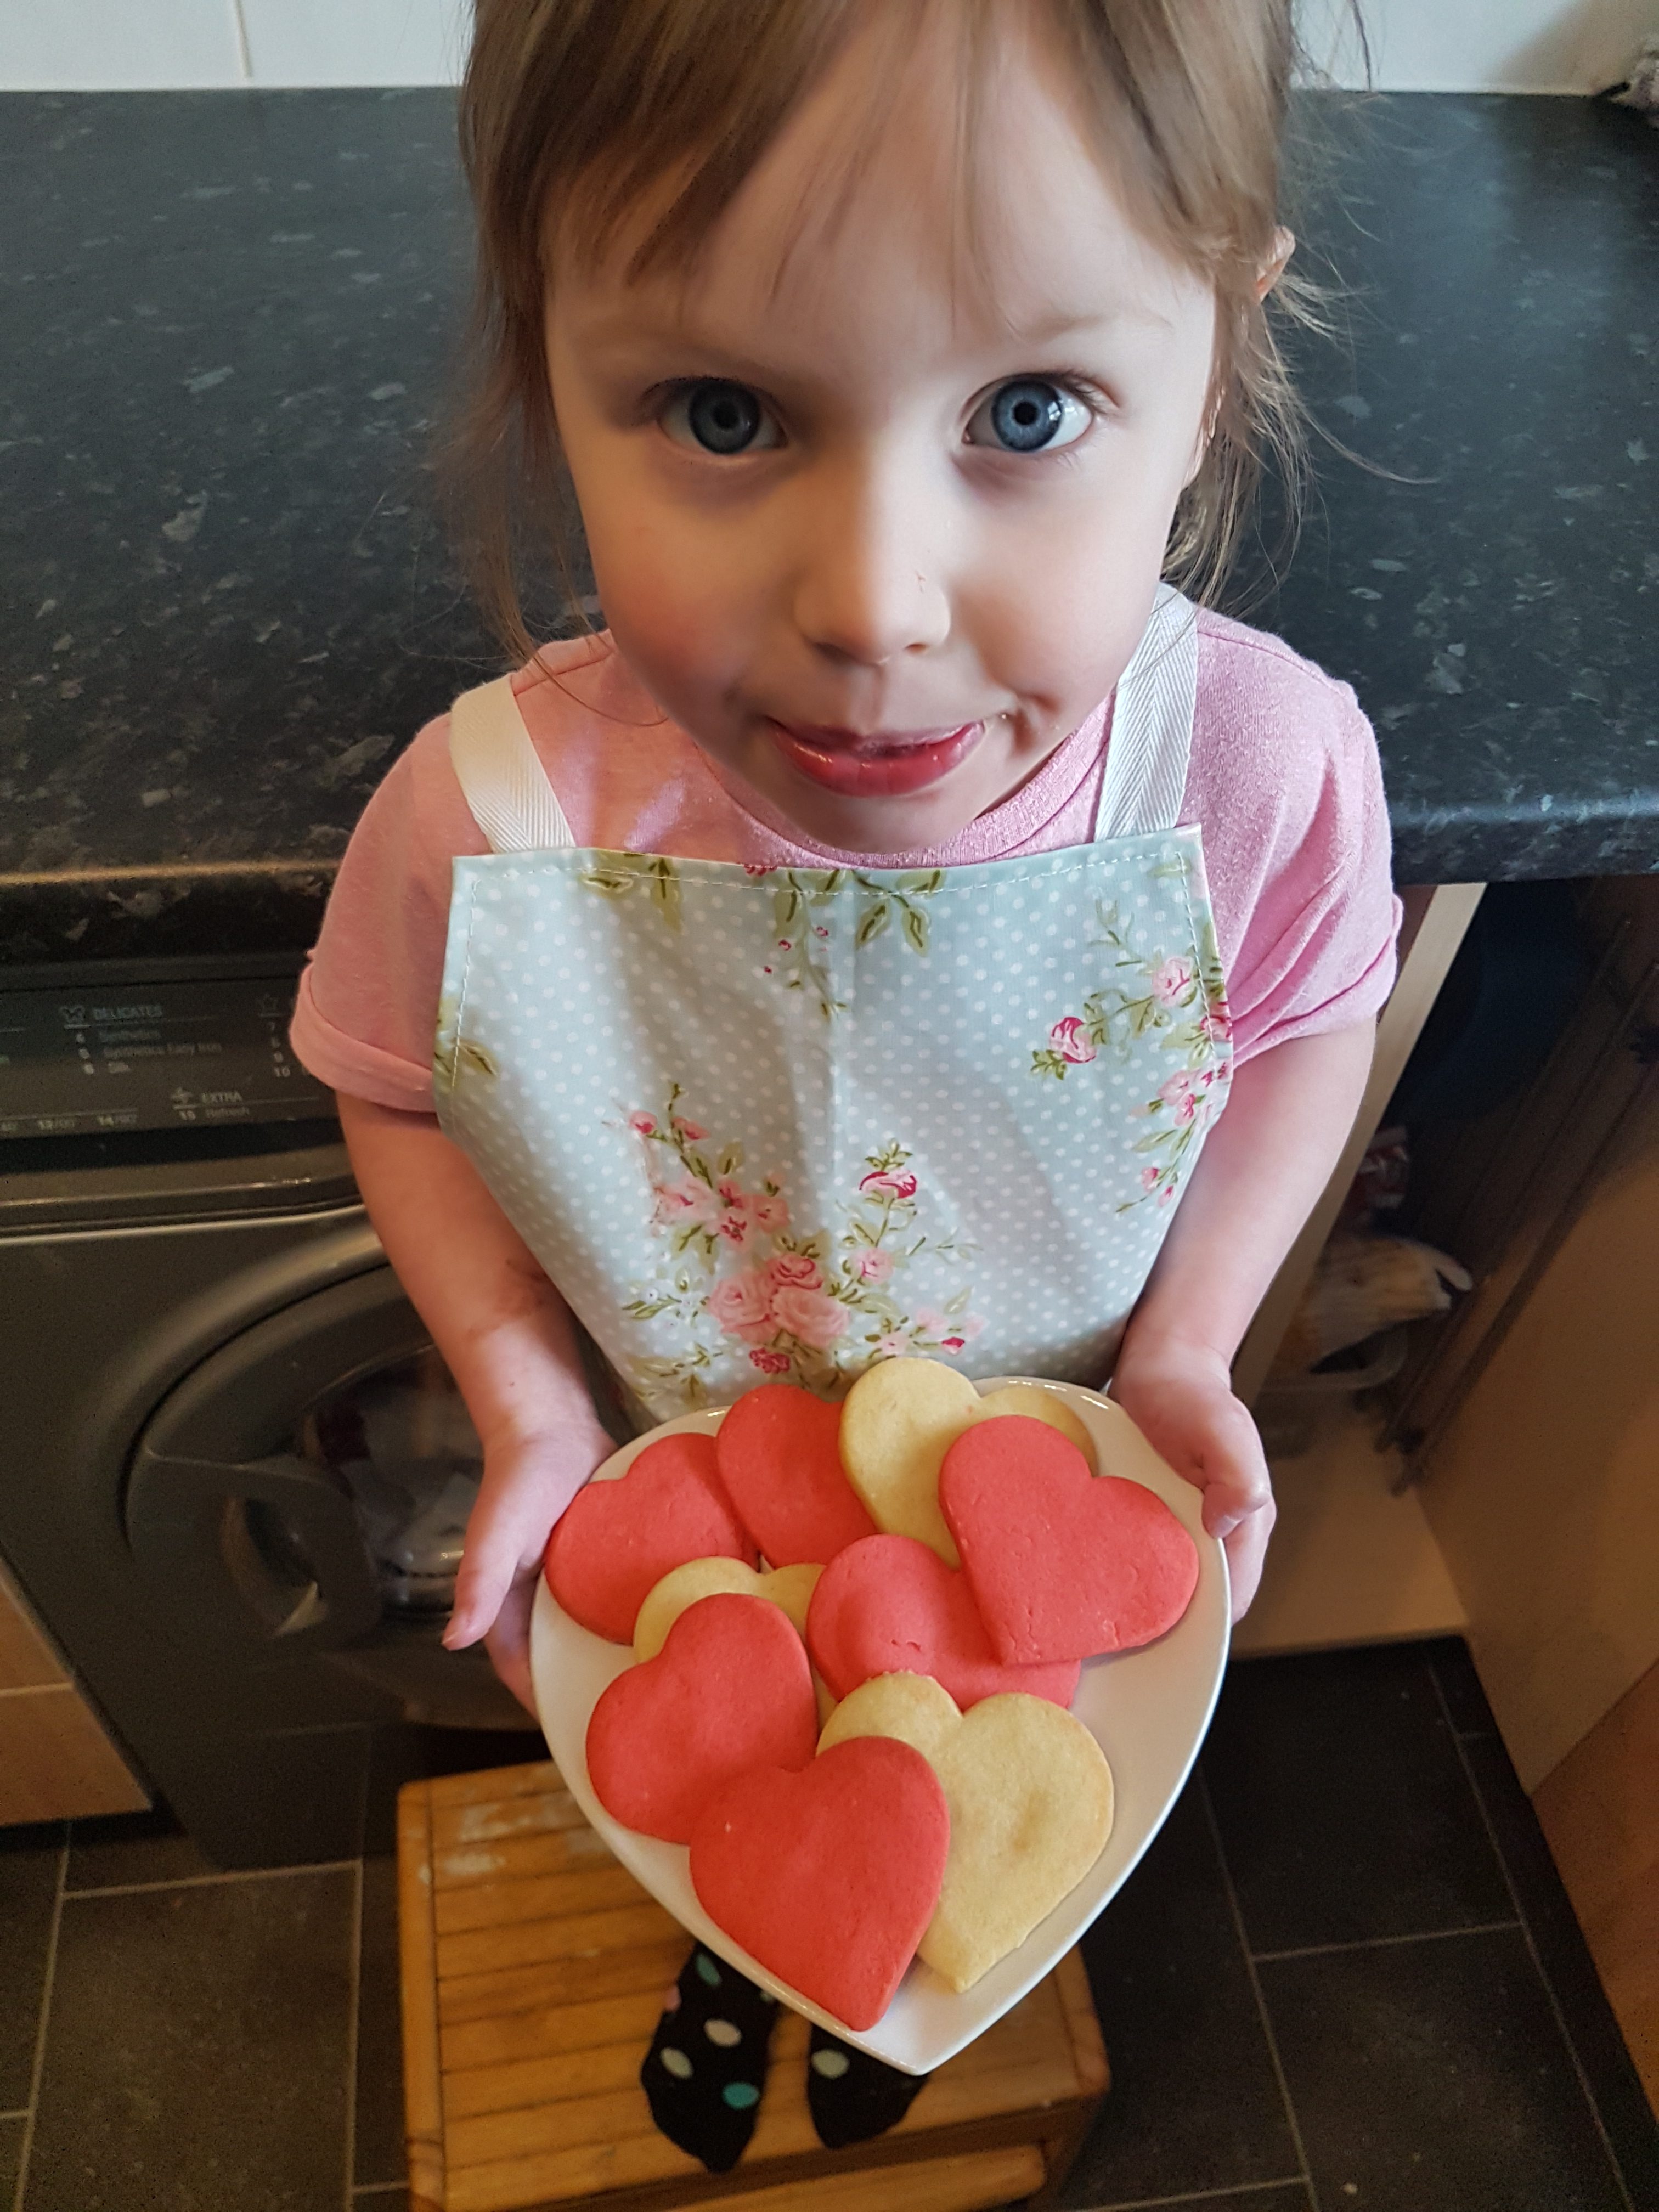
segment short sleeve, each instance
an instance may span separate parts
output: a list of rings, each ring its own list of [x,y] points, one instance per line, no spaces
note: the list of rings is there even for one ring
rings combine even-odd
[[[1280,1043],[1374,1019],[1393,988],[1400,906],[1392,885],[1390,834],[1378,752],[1372,731],[1353,694],[1278,643],[1232,624],[1218,625],[1210,642],[1221,663],[1202,757],[1197,718],[1188,809],[1196,796],[1227,982],[1236,1055],[1240,1065]]]
[[[453,854],[485,849],[447,766],[447,716],[424,729],[379,786],[349,841],[333,887],[316,946],[301,979],[290,1035],[295,1054],[314,1076],[334,1089],[394,1109],[432,1113],[431,1053],[445,955]]]

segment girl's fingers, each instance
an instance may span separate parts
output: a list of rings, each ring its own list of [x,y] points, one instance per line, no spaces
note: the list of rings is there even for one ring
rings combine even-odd
[[[532,1716],[537,1714],[530,1664],[529,1649],[530,1625],[538,1579],[534,1571],[511,1587],[485,1639],[490,1660],[501,1680]]]
[[[1265,1506],[1240,1523],[1224,1544],[1228,1557],[1232,1619],[1235,1623],[1243,1617],[1256,1595],[1262,1573],[1267,1544],[1276,1516],[1276,1508],[1270,1498]]]

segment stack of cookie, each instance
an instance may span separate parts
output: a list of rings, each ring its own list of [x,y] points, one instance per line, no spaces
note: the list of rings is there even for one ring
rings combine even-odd
[[[960,1991],[1018,1945],[1092,1867],[1113,1825],[1113,1777],[1093,1735],[1068,1712],[1084,1659],[1150,1642],[1181,1619],[1199,1577],[1196,1546],[1175,1514],[1145,1485],[1099,1472],[1091,1437],[1063,1400],[1037,1386],[1013,1385],[986,1395],[942,1364],[905,1358],[872,1368],[838,1407],[787,1384],[758,1386],[726,1413],[714,1435],[673,1431],[645,1445],[621,1479],[588,1485],[556,1528],[545,1564],[551,1595],[580,1625],[635,1653],[593,1706],[585,1742],[590,1784],[605,1809],[623,1826],[689,1848],[690,1884],[708,1916],[779,1981],[856,2032],[880,2021],[915,1955]]]

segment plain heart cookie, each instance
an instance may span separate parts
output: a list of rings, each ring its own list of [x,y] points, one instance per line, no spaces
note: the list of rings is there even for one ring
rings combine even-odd
[[[965,1574],[995,1653],[1006,1663],[1035,1664],[1132,1649],[1165,1633],[1183,1614],[1198,1582],[1199,1559],[1194,1539],[1167,1504],[1145,1485],[1120,1477],[1092,1475],[1078,1449],[1046,1423],[1012,1416],[976,1425],[951,1444],[940,1473],[940,1505],[961,1548]]]
[[[1080,1669],[1076,1662],[1012,1668],[998,1662],[964,1577],[950,1570],[927,1546],[910,1537],[884,1534],[864,1540],[840,1553],[820,1577],[808,1610],[807,1642],[815,1663],[834,1696],[842,1699],[870,1677],[906,1671],[934,1676],[963,1710],[999,1692],[1021,1691],[1066,1706],[1076,1690]]]
[[[804,1645],[779,1607],[751,1596],[724,1593],[701,1599],[674,1620],[659,1656],[619,1674],[597,1699],[585,1741],[589,1780],[605,1810],[627,1827],[670,1842],[688,1843],[703,1806],[732,1778],[754,1768],[799,1768],[813,1759],[818,1714]]]
[[[975,1419],[980,1399],[972,1382],[951,1368],[921,1358],[888,1358],[868,1369],[854,1385],[842,1407],[839,1450],[848,1479],[879,1531],[914,1538],[927,1545],[952,1569],[960,1564],[956,1543],[941,1515],[937,1492],[944,1452]]]
[[[689,1561],[721,1555],[755,1565],[757,1550],[719,1481],[714,1438],[703,1433],[678,1432],[660,1437],[641,1450],[623,1476],[615,1481],[590,1481],[576,1496],[552,1531],[544,1564],[549,1589],[563,1610],[583,1626],[616,1644],[631,1644],[638,1609],[654,1586],[672,1569]]]
[[[908,1745],[888,1737],[871,1737],[839,1744],[797,1773],[771,1768],[744,1774],[708,1802],[690,1835],[690,1875],[697,1899],[715,1924],[778,1979],[856,2033],[873,2027],[884,2013],[933,1913],[947,1858],[950,1821],[943,1789],[927,1759]]]
[[[759,1385],[745,1393],[726,1413],[715,1438],[720,1475],[726,1490],[767,1561],[775,1567],[828,1561],[848,1544],[875,1533],[877,1526],[849,1482],[839,1454],[842,1408],[792,1384]]]
[[[661,1649],[674,1622],[688,1607],[708,1596],[721,1593],[749,1595],[765,1600],[780,1607],[804,1639],[808,1605],[823,1567],[812,1563],[758,1572],[741,1560],[719,1558],[691,1561],[674,1569],[653,1588],[639,1608],[632,1637],[635,1661],[642,1662],[653,1658]]]
[[[868,1680],[837,1706],[820,1739],[820,1753],[836,1744],[878,1735],[908,1742],[929,1760],[944,1790],[950,1818],[950,1846],[938,1905],[919,1946],[921,1957],[958,1993],[972,1986],[990,1966],[1015,1949],[1088,1873],[1111,1834],[1115,1792],[1109,1767],[1092,1734],[1070,1714],[1045,1700],[1019,1694],[994,1694],[963,1715],[939,1683],[915,1675],[890,1675]]]

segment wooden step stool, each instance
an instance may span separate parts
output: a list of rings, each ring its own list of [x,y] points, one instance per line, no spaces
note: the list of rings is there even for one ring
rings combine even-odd
[[[807,2022],[791,2012],[779,2019],[758,2125],[740,2165],[714,2176],[657,2132],[637,2077],[667,1990],[687,1958],[689,1937],[613,1858],[547,1763],[411,1784],[400,1792],[398,1857],[406,2114],[412,2212],[665,2212],[696,2204],[708,2212],[969,2212],[1023,2199],[1046,2203],[1059,2188],[1108,2081],[1107,2064],[1083,1966],[1074,1952],[1003,2021],[933,2076],[896,2130],[871,2142],[830,2153],[812,2131],[805,2090]]]

